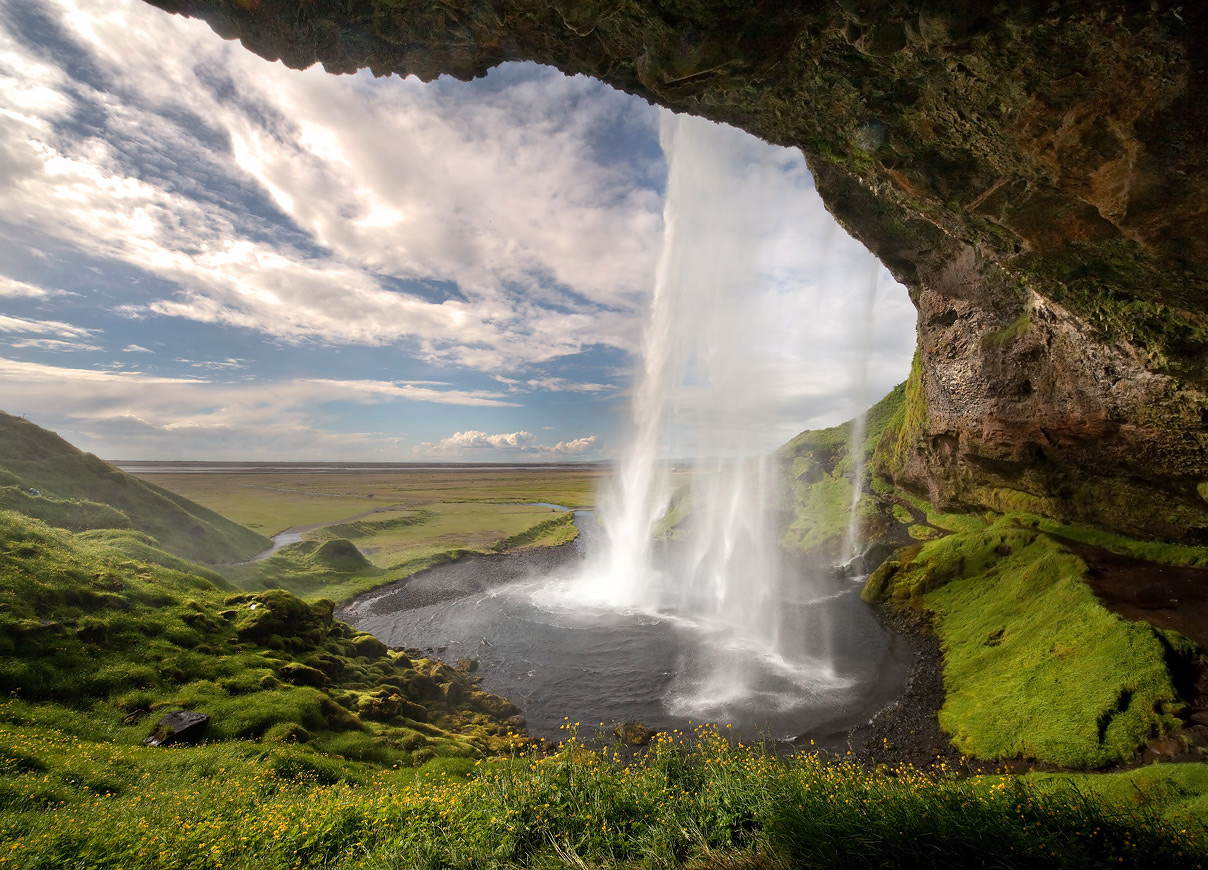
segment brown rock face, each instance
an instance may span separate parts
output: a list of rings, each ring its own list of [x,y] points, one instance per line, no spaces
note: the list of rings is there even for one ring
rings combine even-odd
[[[849,0],[795,4],[758,0],[442,0],[441,4],[391,0],[150,0],[168,11],[204,17],[221,36],[239,38],[250,50],[300,68],[320,61],[328,70],[475,77],[503,60],[529,59],[592,76],[661,104],[739,126],[768,141],[802,149],[830,211],[908,286],[919,309],[919,348],[909,429],[884,467],[900,484],[922,490],[942,505],[1024,508],[1136,534],[1208,539],[1207,481],[1208,295],[1208,13],[1202,4],[1167,2],[1020,2],[993,7],[956,0]]]

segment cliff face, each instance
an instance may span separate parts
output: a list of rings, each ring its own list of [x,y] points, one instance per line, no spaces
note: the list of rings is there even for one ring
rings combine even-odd
[[[666,106],[734,124],[768,141],[802,149],[830,211],[907,285],[919,310],[919,358],[909,391],[915,403],[881,468],[900,485],[926,492],[941,507],[1027,508],[1067,521],[1090,522],[1133,534],[1208,540],[1208,143],[1208,14],[1200,5],[1166,2],[1017,2],[984,13],[962,0],[853,0],[792,4],[760,0],[442,0],[441,4],[392,0],[149,0],[171,12],[204,17],[219,34],[296,68],[320,62],[330,71],[474,77],[504,60],[529,59],[592,76]]]

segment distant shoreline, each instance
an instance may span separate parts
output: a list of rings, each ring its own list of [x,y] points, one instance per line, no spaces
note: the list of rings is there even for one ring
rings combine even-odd
[[[139,474],[172,473],[333,473],[392,471],[401,472],[471,472],[537,470],[608,469],[613,463],[602,461],[565,462],[488,463],[376,462],[329,462],[231,461],[109,460],[110,464],[125,472]]]

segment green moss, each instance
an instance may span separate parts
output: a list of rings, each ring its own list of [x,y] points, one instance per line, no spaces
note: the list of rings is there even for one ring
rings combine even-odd
[[[1000,330],[983,335],[980,341],[982,348],[1003,347],[1012,344],[1027,330],[1031,323],[1030,313],[1026,312],[1006,327]]]
[[[401,727],[418,717],[430,721],[444,740],[432,751],[477,754],[504,740],[504,726],[488,715],[489,699],[461,672],[389,652],[381,641],[333,620],[330,600],[304,601],[282,589],[231,594],[196,574],[134,559],[112,546],[114,537],[150,548],[146,538],[135,532],[70,535],[12,512],[0,512],[0,692],[68,709],[110,704],[124,717],[136,718],[171,708],[196,709],[212,716],[208,736],[216,740],[257,739],[293,724],[305,729],[312,746],[337,753],[336,746],[358,746],[358,757],[411,762],[411,751],[378,741],[379,729]],[[313,542],[309,553],[328,563],[345,557],[329,542]],[[372,696],[376,731],[357,716],[357,699]],[[433,678],[438,672],[442,683],[458,690],[436,693]]]
[[[1202,316],[1197,287],[1203,287],[1203,276],[1167,268],[1142,251],[1134,241],[1116,240],[1095,243],[1075,242],[1065,245],[1060,255],[1050,255],[1032,264],[1054,298],[1098,328],[1110,340],[1125,340],[1146,354],[1150,367],[1203,382],[1208,375],[1203,364],[1208,357],[1208,321]]]
[[[926,425],[927,417],[926,403],[922,380],[921,358],[917,350],[912,361],[911,371],[904,386],[902,399],[895,412],[888,420],[876,446],[871,464],[879,473],[887,474],[891,478],[904,467]]]
[[[1049,536],[1019,522],[1019,517],[1002,517],[983,530],[958,533],[925,544],[916,551],[898,555],[872,576],[865,589],[866,597],[930,610],[943,648],[946,696],[939,720],[960,750],[987,759],[1021,756],[1077,768],[1094,767],[1130,758],[1149,738],[1177,724],[1166,711],[1177,703],[1161,640],[1149,626],[1124,620],[1105,610],[1082,580],[1086,565]]]

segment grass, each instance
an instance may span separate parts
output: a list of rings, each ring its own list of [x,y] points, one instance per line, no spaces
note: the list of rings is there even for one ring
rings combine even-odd
[[[1208,830],[1180,790],[1203,787],[1197,772],[1170,765],[1151,778],[1143,806],[1123,783],[1105,783],[1103,795],[1085,789],[1086,778],[1067,780],[920,773],[908,768],[871,771],[811,753],[782,759],[754,747],[732,745],[707,726],[690,740],[662,734],[646,754],[627,761],[611,750],[591,751],[572,738],[546,758],[523,752],[494,762],[439,758],[414,769],[370,766],[318,755],[304,746],[239,742],[160,750],[125,745],[64,727],[31,727],[24,704],[0,703],[0,763],[7,774],[0,785],[0,866],[28,868],[312,868],[473,868],[636,867],[658,868],[1055,867],[1196,867],[1208,860]]]
[[[292,545],[260,563],[225,565],[221,571],[238,587],[248,589],[284,588],[302,597],[324,597],[342,603],[381,584],[403,578],[424,569],[475,554],[496,553],[537,546],[555,546],[572,540],[576,533],[570,513],[534,504],[541,501],[573,507],[591,506],[601,471],[593,466],[560,468],[355,470],[286,473],[253,470],[185,474],[147,473],[162,484],[254,527],[275,532],[297,526],[332,523],[304,533],[307,542],[345,540],[361,550],[369,561],[338,566],[313,559],[314,547]]]
[[[281,589],[236,594],[191,571],[135,559],[97,533],[77,537],[12,512],[0,512],[0,691],[50,710],[56,705],[112,724],[119,743],[141,738],[162,711],[181,707],[211,714],[210,734],[217,739],[263,739],[276,733],[337,755],[406,764],[416,761],[416,752],[474,756],[507,742],[508,727],[502,722],[516,712],[507,702],[483,692],[466,676],[440,663],[388,651],[379,640],[332,619],[331,601],[305,602]],[[363,560],[354,548],[314,543],[313,561],[337,569]]]
[[[555,546],[572,541],[577,534],[572,512],[512,504],[435,504],[415,511],[386,511],[361,520],[319,528],[307,534],[308,540],[284,548],[261,562],[224,567],[224,573],[235,585],[245,589],[283,588],[303,597],[325,597],[340,604],[375,587],[434,566],[477,554],[508,552],[535,546]],[[338,542],[352,549],[345,559],[322,558],[321,544]]]
[[[869,578],[865,598],[930,610],[943,649],[946,696],[939,721],[961,751],[987,759],[1023,757],[1075,768],[1092,768],[1128,759],[1153,736],[1174,727],[1178,701],[1166,666],[1164,641],[1151,626],[1122,619],[1106,610],[1083,581],[1087,565],[1056,541],[1016,516],[994,518],[980,530],[959,532],[900,552]]]
[[[1203,826],[1208,780],[1202,766],[1169,765],[1110,776],[985,777],[884,768],[870,770],[814,754],[781,759],[705,728],[689,739],[663,734],[643,756],[588,750],[574,738],[543,756],[511,734],[516,709],[444,663],[408,657],[332,618],[330,595],[349,596],[386,576],[465,553],[464,543],[489,552],[556,543],[574,535],[569,514],[502,502],[527,500],[581,504],[594,471],[527,481],[508,471],[479,491],[467,476],[390,477],[341,497],[351,474],[271,490],[281,521],[368,503],[388,509],[328,528],[248,570],[258,583],[292,583],[305,600],[287,589],[234,590],[225,577],[165,548],[146,530],[94,526],[127,517],[72,492],[31,500],[22,478],[0,468],[0,488],[13,487],[13,504],[86,530],[72,533],[14,511],[0,511],[0,691],[9,697],[0,704],[0,866],[31,868],[457,868],[565,867],[751,868],[900,866],[965,867],[1199,866],[1208,861],[1208,835]],[[1025,518],[950,517],[898,500],[899,520],[916,519],[905,504],[950,535],[906,553],[878,581],[881,593],[934,610],[952,665],[947,724],[972,725],[959,739],[988,751],[1015,752],[1009,739],[1033,740],[1043,753],[1090,765],[1088,748],[1119,755],[1141,730],[1160,728],[1169,694],[1153,664],[1152,631],[1120,628],[1091,611],[1070,556]],[[140,744],[161,712],[191,708],[213,717],[202,745],[151,749]],[[1127,703],[1094,681],[1105,673],[1128,687]],[[844,481],[838,448],[825,479]],[[221,492],[209,475],[193,475],[215,498]],[[1135,554],[1139,545],[1115,537],[1108,543]],[[1193,563],[1197,555],[1168,549],[1165,556]]]
[[[485,508],[544,501],[574,508],[592,507],[597,485],[604,472],[595,466],[563,467],[495,471],[473,468],[462,470],[351,471],[286,473],[249,470],[231,473],[200,473],[182,474],[138,472],[145,478],[245,525],[271,535],[290,527],[326,522],[336,522],[368,511],[392,506],[408,511],[443,504],[479,504]]]
[[[14,509],[56,525],[74,530],[86,528],[134,528],[153,536],[162,548],[184,558],[211,564],[247,558],[268,546],[267,539],[211,510],[124,473],[93,455],[81,452],[60,437],[21,418],[0,412],[0,503],[0,508]],[[37,489],[43,496],[30,497],[29,489]]]
[[[421,514],[377,522],[370,520],[360,521],[351,528],[344,524],[315,530],[311,535],[316,539],[346,537],[358,546],[368,551],[370,561],[381,568],[391,568],[425,549],[446,550],[450,548],[478,552],[499,551],[539,541],[542,534],[528,534],[553,518],[563,525],[571,520],[571,513],[517,504],[496,504],[476,502],[428,504]]]
[[[863,441],[856,451],[850,443],[857,429],[853,420],[825,430],[811,430],[801,433],[779,449],[778,454],[789,463],[793,515],[780,541],[783,547],[833,558],[837,557],[847,532],[855,493],[856,459],[859,453],[865,469],[869,469],[874,452],[888,427],[900,421],[906,405],[907,382],[899,385],[866,412]],[[862,481],[862,494],[855,508],[862,540],[893,538],[892,529],[903,522],[893,511],[893,504],[875,492],[870,473],[866,472]]]

